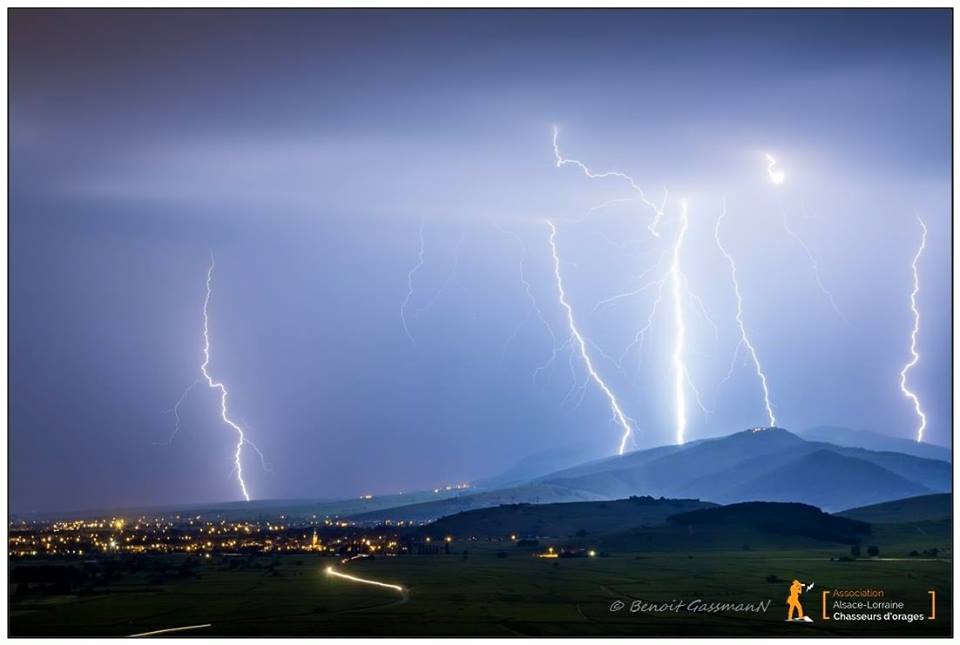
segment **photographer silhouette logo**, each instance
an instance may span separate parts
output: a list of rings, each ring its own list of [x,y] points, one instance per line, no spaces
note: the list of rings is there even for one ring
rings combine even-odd
[[[794,578],[789,589],[789,594],[786,601],[788,607],[787,618],[787,622],[800,622],[809,623],[814,621],[809,616],[804,614],[803,608],[800,599],[801,594],[813,589],[815,583],[806,584]]]

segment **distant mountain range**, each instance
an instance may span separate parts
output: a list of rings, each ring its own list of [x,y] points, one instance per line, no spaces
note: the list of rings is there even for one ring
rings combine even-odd
[[[470,510],[516,504],[542,504],[614,500],[637,496],[695,499],[718,504],[752,501],[800,502],[835,511],[951,490],[951,452],[946,448],[860,430],[823,426],[802,431],[802,437],[781,428],[743,431],[722,437],[692,441],[682,445],[668,445],[587,461],[594,444],[553,447],[525,458],[499,475],[476,481],[469,490],[446,489],[338,499],[262,500],[132,509],[101,509],[70,513],[71,518],[150,513],[175,513],[242,518],[297,517],[341,517],[371,524],[389,519],[423,522]],[[63,517],[64,513],[18,513],[17,517],[36,519]]]
[[[865,430],[858,430],[835,426],[817,426],[797,432],[799,436],[809,441],[815,441],[828,442],[840,446],[865,448],[870,450],[898,452],[923,458],[952,461],[952,454],[950,448],[925,442],[919,442],[913,439],[895,437]]]
[[[610,500],[639,496],[698,499],[720,504],[752,501],[799,502],[832,511],[951,490],[951,465],[945,461],[891,451],[879,451],[806,440],[782,428],[766,428],[678,445],[669,445],[606,458],[543,475],[531,481],[504,489],[479,492],[457,497],[353,515],[357,521],[374,522],[384,519],[431,520],[458,512],[502,504]]]

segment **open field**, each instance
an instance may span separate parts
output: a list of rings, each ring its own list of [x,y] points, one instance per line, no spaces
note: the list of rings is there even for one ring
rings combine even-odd
[[[213,557],[202,561],[194,578],[151,579],[148,573],[131,573],[86,596],[22,595],[11,605],[11,635],[126,635],[162,629],[210,623],[194,635],[778,635],[947,635],[951,633],[951,559],[906,557],[907,548],[880,540],[881,560],[830,561],[848,553],[840,546],[798,551],[789,550],[622,554],[591,558],[543,560],[509,543],[453,542],[450,555],[395,557],[340,565],[335,559],[313,555],[261,556],[243,566],[230,568],[229,558]],[[884,588],[888,600],[904,600],[906,613],[930,614],[929,590],[937,591],[937,619],[911,623],[845,623],[821,620],[821,589]],[[649,601],[693,600],[751,602],[772,601],[766,613],[714,614],[629,612],[634,599]],[[785,623],[785,598],[791,578],[817,583],[814,591],[803,597],[804,607],[816,622],[798,625]],[[323,569],[332,564],[345,573],[404,586],[408,594],[326,576]],[[616,599],[627,604],[621,611],[609,611]],[[942,558],[949,540],[937,539]],[[925,539],[910,547],[930,547]]]

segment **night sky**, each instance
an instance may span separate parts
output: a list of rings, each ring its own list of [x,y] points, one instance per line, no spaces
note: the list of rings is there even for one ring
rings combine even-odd
[[[234,433],[219,420],[217,394],[195,387],[180,409],[183,429],[167,446],[175,421],[169,409],[200,373],[204,282],[212,251],[217,261],[210,307],[211,373],[229,388],[231,411],[267,457],[268,469],[249,451],[242,462],[253,498],[331,497],[416,490],[495,474],[527,455],[558,446],[581,445],[584,459],[614,454],[620,435],[606,401],[564,341],[569,332],[557,296],[545,218],[554,219],[567,294],[599,370],[637,427],[635,448],[673,442],[672,309],[664,298],[641,350],[623,353],[651,313],[656,288],[598,309],[597,304],[663,273],[663,254],[677,238],[680,198],[688,199],[690,224],[681,261],[688,288],[686,361],[709,415],[690,404],[688,439],[725,434],[765,422],[759,385],[742,352],[725,382],[738,337],[729,269],[714,243],[714,225],[726,197],[723,243],[737,260],[748,329],[766,370],[779,423],[792,431],[828,423],[913,438],[917,419],[898,387],[899,371],[909,356],[911,268],[923,216],[930,233],[920,262],[920,361],[908,377],[929,417],[928,440],[950,443],[951,11],[193,11],[13,10],[10,17],[10,452],[12,511],[190,503],[240,498],[232,467]],[[637,195],[616,178],[590,180],[572,166],[556,168],[551,138],[556,124],[562,151],[599,171],[626,171],[657,201],[670,189],[660,239],[647,232],[652,212],[636,201],[592,206]],[[423,256],[406,309],[412,342],[404,333],[400,315],[423,228]],[[788,180],[778,187],[767,179],[765,152],[773,154]],[[839,315],[821,290],[809,255],[784,228],[784,221],[806,243]],[[546,322],[532,311],[524,279]]]

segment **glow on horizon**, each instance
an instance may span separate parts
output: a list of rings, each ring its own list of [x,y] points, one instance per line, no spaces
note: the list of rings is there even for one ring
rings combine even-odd
[[[916,216],[922,230],[921,242],[912,262],[913,287],[910,297],[910,307],[914,317],[910,346],[911,359],[905,364],[900,373],[900,388],[904,396],[912,400],[916,414],[920,422],[917,432],[917,443],[921,442],[927,421],[926,416],[921,407],[919,399],[915,393],[908,388],[906,382],[907,374],[918,362],[920,357],[917,348],[917,338],[920,326],[920,315],[916,299],[920,289],[918,268],[917,264],[925,248],[927,232],[927,228],[923,219]]]
[[[553,222],[547,218],[546,222],[550,230],[549,242],[554,263],[554,275],[559,295],[559,300],[566,313],[567,320],[570,331],[576,342],[581,357],[589,375],[603,392],[607,398],[612,412],[617,422],[623,429],[623,433],[617,454],[623,455],[627,440],[631,437],[633,430],[613,393],[597,372],[587,351],[586,342],[576,325],[572,308],[567,299],[562,280],[560,268],[560,260],[556,244],[557,229]]]
[[[332,576],[347,580],[364,584],[392,589],[405,594],[405,589],[401,586],[353,576],[336,571],[332,566],[328,566],[325,570],[326,574]]]
[[[737,275],[737,268],[734,258],[723,246],[720,239],[720,229],[721,223],[726,214],[726,202],[724,199],[721,213],[716,222],[715,229],[715,238],[717,246],[730,265],[731,277],[734,287],[737,305],[736,320],[741,336],[740,343],[748,349],[757,375],[761,384],[769,427],[776,427],[776,419],[772,407],[766,376],[761,365],[756,351],[748,336],[743,318],[743,299]]]

